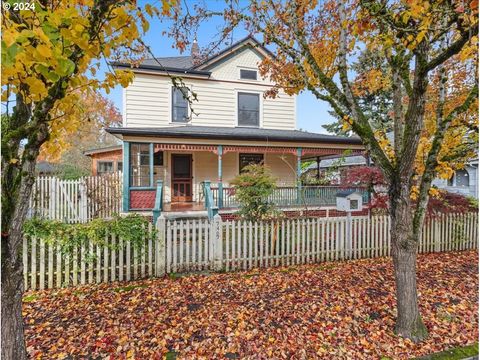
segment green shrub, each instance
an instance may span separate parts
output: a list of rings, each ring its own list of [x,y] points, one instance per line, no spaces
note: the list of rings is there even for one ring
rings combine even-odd
[[[130,242],[135,248],[142,248],[150,235],[148,228],[149,221],[143,216],[136,214],[131,214],[123,217],[117,215],[112,219],[95,219],[86,223],[70,224],[55,220],[35,218],[29,219],[24,223],[23,232],[26,237],[34,237],[38,239],[43,239],[48,244],[59,246],[62,253],[71,254],[74,248],[86,244],[89,239],[93,244],[103,246],[112,249],[120,249],[119,239]],[[114,246],[111,241],[106,240],[115,234],[117,240]]]
[[[245,167],[242,173],[236,176],[232,183],[235,190],[235,196],[240,205],[239,214],[242,218],[248,221],[269,220],[279,217],[280,212],[276,210],[274,204],[268,200],[276,188],[276,181],[268,169],[262,165],[252,164]]]

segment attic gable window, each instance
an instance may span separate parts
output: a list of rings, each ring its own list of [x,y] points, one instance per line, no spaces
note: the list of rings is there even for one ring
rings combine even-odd
[[[257,71],[253,70],[240,69],[240,79],[251,80],[257,80]]]
[[[176,88],[178,87],[172,87],[172,122],[179,122],[184,123],[188,122],[188,103],[187,99],[188,93],[188,88],[186,87]]]
[[[238,126],[246,126],[259,127],[259,117],[260,99],[259,94],[248,93],[238,92]]]

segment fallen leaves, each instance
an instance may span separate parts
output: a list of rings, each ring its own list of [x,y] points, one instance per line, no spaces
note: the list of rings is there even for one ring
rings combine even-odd
[[[431,336],[421,344],[414,344],[393,334],[396,311],[391,259],[373,259],[251,271],[225,274],[195,275],[171,279],[154,279],[121,284],[106,284],[40,292],[29,292],[24,303],[25,331],[28,350],[33,358],[60,359],[70,357],[141,359],[184,358],[209,359],[216,358],[229,359],[252,358],[257,359],[350,358],[361,359],[384,358],[405,359],[472,343],[478,338],[478,261],[476,251],[420,255],[418,265],[418,280],[422,316]]]

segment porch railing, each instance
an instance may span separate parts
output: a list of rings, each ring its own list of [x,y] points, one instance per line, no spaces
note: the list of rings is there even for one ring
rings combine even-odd
[[[353,190],[361,193],[363,202],[365,205],[368,201],[368,192],[365,188],[359,187],[329,186],[303,186],[299,189],[294,186],[289,186],[285,187],[280,187],[276,188],[270,198],[271,202],[278,206],[327,206],[336,206],[336,196],[337,192],[347,190]],[[235,208],[239,206],[235,196],[235,188],[223,186],[222,192],[223,196],[223,208]],[[219,187],[211,187],[211,191],[213,196],[213,203],[218,205],[219,191]]]

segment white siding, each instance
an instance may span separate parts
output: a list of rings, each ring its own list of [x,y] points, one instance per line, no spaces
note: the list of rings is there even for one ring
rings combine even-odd
[[[245,69],[258,70],[258,66],[262,59],[256,52],[251,49],[245,48],[240,52],[236,55],[225,61],[216,66],[210,70],[212,73],[212,78],[216,79],[225,80],[240,80],[240,70],[241,68]],[[267,79],[262,79],[258,73],[256,82],[266,84],[271,84]]]
[[[284,155],[267,153],[265,156],[265,164],[270,170],[272,174],[277,180],[277,185],[282,186],[294,186],[296,182],[296,156],[289,154]]]
[[[192,152],[193,160],[193,200],[196,201],[200,200],[202,188],[201,183],[208,179],[215,187],[218,181],[218,156],[211,152]],[[264,154],[265,162],[266,166],[270,169],[272,175],[276,178],[278,186],[295,186],[296,176],[296,157],[290,154],[283,155],[279,154]],[[238,173],[239,169],[239,153],[229,152],[222,156],[222,172],[223,184],[228,186]],[[164,202],[171,202],[171,154],[176,152],[169,152],[165,151],[164,156],[165,165],[164,188]]]
[[[263,93],[271,87],[265,81],[239,81],[239,67],[255,67],[260,59],[256,53],[251,50],[247,50],[213,68],[211,79],[184,79],[185,84],[191,88],[197,95],[198,101],[193,103],[192,107],[195,113],[192,117],[191,125],[231,127],[237,126],[237,92],[254,92],[260,94],[260,126],[264,128],[277,129],[295,129],[295,97],[281,93],[276,99],[263,99]],[[126,127],[150,127],[181,126],[181,123],[171,123],[171,100],[172,84],[170,79],[166,76],[150,74],[137,73],[133,82],[125,91],[125,98],[124,113]]]

